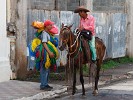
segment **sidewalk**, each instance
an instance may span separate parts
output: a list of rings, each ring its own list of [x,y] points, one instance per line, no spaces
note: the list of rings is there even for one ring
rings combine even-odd
[[[53,89],[52,91],[48,91],[40,90],[39,85],[40,87],[40,83],[34,82],[19,81],[15,80],[11,80],[6,82],[1,82],[0,85],[0,100],[39,100],[45,98],[52,98],[56,96],[58,96],[59,93],[62,93],[66,91],[68,89],[64,86],[58,85],[52,84],[54,85],[50,84],[52,87],[53,85]]]
[[[0,85],[0,100],[36,100],[52,98],[57,97],[62,93],[67,93],[67,88],[66,86],[58,85],[59,84],[61,83],[55,84],[49,84],[54,87],[52,91],[46,92],[48,91],[40,90],[39,87],[40,83],[35,82],[19,81],[15,80],[11,80],[6,82],[1,82]],[[132,78],[133,76],[133,64],[126,64],[124,65],[120,65],[122,66],[113,69],[107,70],[103,72],[102,70],[101,73],[99,84],[100,85],[108,84],[112,82],[124,79]],[[88,88],[92,86],[91,84],[85,84],[85,88]],[[77,85],[77,89],[81,89],[81,85],[79,85],[78,87]]]

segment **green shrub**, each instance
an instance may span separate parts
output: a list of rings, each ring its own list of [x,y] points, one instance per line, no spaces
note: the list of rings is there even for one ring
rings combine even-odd
[[[133,63],[133,58],[126,57],[122,57],[120,58],[113,59],[105,61],[104,61],[102,65],[102,69],[108,69],[116,67],[122,64],[131,63]]]
[[[130,58],[126,56],[127,57],[124,57],[112,59],[105,60],[102,65],[102,69],[105,70],[117,67],[121,65],[121,64],[132,63],[133,63],[133,58]],[[83,65],[83,72],[84,74],[88,74],[89,70],[87,65]]]

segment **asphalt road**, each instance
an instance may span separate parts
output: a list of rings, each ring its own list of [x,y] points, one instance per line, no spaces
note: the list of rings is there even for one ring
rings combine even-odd
[[[87,91],[85,96],[82,96],[81,91],[73,96],[71,95],[59,98],[56,98],[56,100],[133,100],[133,79],[129,79],[131,80],[127,80],[123,81],[108,85],[109,86],[104,86],[100,88],[99,89],[99,94],[97,96],[93,96],[92,94],[92,90],[89,90]]]

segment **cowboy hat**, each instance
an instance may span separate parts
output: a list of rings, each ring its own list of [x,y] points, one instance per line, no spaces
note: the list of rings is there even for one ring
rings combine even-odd
[[[74,13],[79,13],[81,11],[90,12],[90,11],[82,6],[78,7],[78,8],[74,10]]]

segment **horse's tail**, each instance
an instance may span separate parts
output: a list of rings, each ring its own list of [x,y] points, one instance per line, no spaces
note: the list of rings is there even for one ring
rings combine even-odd
[[[105,44],[104,47],[105,45],[105,50],[104,55],[102,60],[105,60],[107,55],[107,52]]]
[[[102,60],[99,62],[102,62],[106,57],[106,47],[102,39],[101,39],[97,37],[94,39],[96,39],[96,43],[97,53],[98,59]]]

